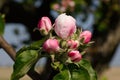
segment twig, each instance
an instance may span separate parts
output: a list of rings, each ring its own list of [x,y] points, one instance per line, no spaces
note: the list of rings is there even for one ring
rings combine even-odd
[[[0,45],[6,52],[11,58],[14,62],[15,60],[16,51],[11,47],[13,46],[9,45],[3,37],[4,36],[0,36]]]
[[[4,40],[3,36],[0,36],[0,47],[4,49],[9,56],[10,56],[13,61],[15,61],[16,52],[12,47],[11,45],[7,43],[5,39]],[[27,74],[34,80],[40,80],[40,74],[35,71],[29,71]]]

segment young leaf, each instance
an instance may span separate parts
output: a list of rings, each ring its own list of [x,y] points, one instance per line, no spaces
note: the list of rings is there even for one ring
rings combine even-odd
[[[18,80],[26,74],[31,68],[35,63],[37,61],[38,57],[38,51],[36,50],[26,50],[22,52],[18,55],[17,55],[14,66],[13,72],[11,78],[11,80]]]
[[[61,69],[60,73],[59,73],[52,79],[55,80],[90,80],[90,77],[88,72],[85,68],[81,67],[78,67],[76,64],[72,63],[70,64],[65,67],[60,67],[64,69]],[[63,66],[64,66],[64,65],[63,64]],[[68,67],[67,68],[67,66],[68,66]]]
[[[0,14],[0,34],[1,36],[4,32],[4,25],[5,27],[4,19],[4,15]]]
[[[53,80],[71,80],[70,77],[71,77],[70,74],[69,70],[66,70],[62,71],[55,76],[54,76]]]
[[[81,67],[79,68],[81,69],[76,69],[71,71],[71,80],[90,80],[90,77],[86,69],[85,69]]]
[[[97,80],[97,76],[95,71],[93,69],[90,63],[88,63],[90,62],[84,59],[83,59],[77,64],[81,65],[79,66],[82,67],[87,70],[90,76],[90,80]]]
[[[35,47],[41,47],[44,42],[46,39],[47,38],[42,38],[42,39],[32,43],[30,46]]]
[[[39,47],[29,46],[27,47],[25,46],[23,47],[17,52],[16,57],[24,51],[29,50],[39,50]]]
[[[71,62],[68,66],[69,69],[71,74],[70,73],[71,77],[71,80],[90,80],[90,77],[88,71],[82,67],[81,68],[78,64],[72,63]]]

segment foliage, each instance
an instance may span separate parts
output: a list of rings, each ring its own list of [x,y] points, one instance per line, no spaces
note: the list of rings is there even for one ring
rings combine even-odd
[[[119,2],[116,2],[120,0],[113,0],[115,1],[109,0],[102,0],[100,1],[100,5],[98,9],[99,10],[94,11],[89,8],[92,1],[95,1],[93,0],[75,0],[76,5],[75,7],[75,11],[72,12],[68,10],[65,11],[69,13],[67,14],[71,14],[76,15],[76,13],[79,14],[81,12],[85,12],[85,13],[89,11],[94,13],[96,17],[96,20],[95,27],[98,31],[103,32],[104,30],[105,34],[107,29],[108,31],[109,27],[114,26],[116,25],[114,25],[117,20],[116,20],[112,17],[115,17],[114,14],[114,13],[116,14],[117,12],[117,15],[115,16],[119,17],[120,12],[119,7]],[[18,52],[17,51],[17,55],[23,54],[24,49],[25,51],[25,52],[28,56],[30,55],[26,53],[29,52],[26,50],[30,50],[30,51],[35,49],[35,51],[37,50],[38,52],[35,52],[39,54],[39,58],[41,56],[45,56],[46,53],[43,51],[42,53],[41,47],[43,43],[44,40],[43,39],[41,43],[41,39],[40,41],[36,42],[35,43],[31,45],[26,48],[25,47],[23,48]],[[2,19],[2,17],[0,17],[0,30],[0,34],[3,34],[3,27],[1,27],[1,26],[5,25],[2,23],[4,23]],[[23,2],[25,3],[26,6],[26,3],[29,7],[29,5],[33,5],[34,1],[35,0],[27,0]],[[83,49],[84,51],[84,48],[89,46],[88,45],[82,44],[80,48],[78,49],[83,51],[83,52],[83,55],[84,53]],[[64,70],[66,71],[62,71],[63,73],[61,74],[69,74],[67,73],[71,71],[68,70]],[[57,64],[57,62],[53,64],[57,65],[56,64],[58,65],[56,66],[52,67],[54,68],[58,68],[59,64]],[[114,23],[113,25],[110,25],[110,23]],[[33,9],[31,8],[27,7],[29,8],[27,9]],[[47,57],[50,55],[46,55]],[[67,66],[66,64],[63,65]],[[89,72],[93,73],[92,71]],[[58,0],[56,0],[57,3]],[[85,19],[82,20],[85,21]],[[114,19],[114,22],[111,22],[113,21]],[[24,72],[27,73],[27,72],[28,71]],[[32,48],[30,48],[31,46]],[[32,49],[33,47],[34,49]]]
[[[11,77],[11,80],[15,80],[20,78],[26,74],[30,69],[30,67],[31,69],[33,65],[34,65],[38,58],[38,52],[35,50],[31,50],[33,49],[29,50],[26,50],[22,52],[18,55],[15,57],[17,57],[15,62],[14,69],[13,73]]]
[[[62,67],[61,71],[60,69],[60,73],[59,73],[55,76],[53,80],[79,80],[77,79],[86,80],[97,80],[97,77],[95,72],[92,68],[90,63],[89,62],[89,61],[82,59],[84,60],[82,60],[78,63],[74,64],[74,63],[66,65],[61,65],[66,67]]]
[[[5,23],[4,20],[5,15],[4,14],[0,14],[0,34],[1,36],[4,32]]]
[[[48,31],[48,34],[40,33],[44,35],[44,38],[41,38],[41,40],[37,41],[26,47],[21,48],[17,53],[12,75],[11,76],[11,80],[15,80],[18,79],[18,80],[22,77],[30,70],[34,70],[36,64],[39,59],[43,57],[50,57],[51,59],[51,67],[58,72],[53,78],[53,80],[79,80],[77,79],[86,80],[97,80],[97,76],[96,73],[89,62],[89,61],[86,60],[82,58],[82,54],[83,56],[85,53],[85,49],[93,42],[90,42],[91,36],[92,36],[91,32],[87,31],[82,31],[82,30],[78,28],[76,29],[76,26],[74,23],[76,21],[71,17],[73,16],[68,16],[65,14],[61,14],[57,19],[55,23],[51,26],[50,27],[49,22],[47,25],[43,23],[47,23],[45,22],[50,21],[47,17],[46,19],[45,17],[46,21],[42,19],[41,18],[40,24],[37,30],[38,30],[41,32],[45,31],[44,30]],[[68,25],[63,24],[61,21],[61,16],[65,18],[62,18],[63,19],[72,19],[67,21],[73,21],[73,26],[71,26],[72,24],[68,27]],[[58,33],[61,32],[62,28],[65,32],[66,29],[68,30],[68,33],[64,32],[62,32],[66,34],[56,34],[52,32],[54,31]],[[51,27],[51,30],[49,31],[44,28],[47,27],[45,28]],[[65,28],[63,27],[65,26],[68,28]],[[61,27],[61,29],[57,28],[60,27]],[[63,37],[61,36],[65,36],[65,38]],[[58,26],[56,25],[59,24]],[[74,31],[76,32],[71,32]],[[42,21],[42,25],[41,23]],[[78,30],[76,31],[74,30]]]

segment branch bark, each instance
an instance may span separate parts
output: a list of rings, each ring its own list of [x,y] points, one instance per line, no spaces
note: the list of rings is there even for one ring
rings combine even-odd
[[[0,47],[4,49],[9,56],[10,56],[13,61],[15,61],[16,52],[12,47],[11,45],[7,43],[5,39],[4,40],[3,36],[0,36]],[[40,80],[40,74],[35,71],[30,71],[27,73],[29,76],[30,77],[34,80]]]

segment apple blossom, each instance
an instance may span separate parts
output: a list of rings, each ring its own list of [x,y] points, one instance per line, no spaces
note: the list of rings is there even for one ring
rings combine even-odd
[[[51,30],[52,26],[52,24],[49,18],[47,17],[42,17],[38,24],[38,28],[43,35],[47,35],[50,30]]]
[[[84,41],[82,42],[86,43],[90,42],[92,35],[93,34],[89,31],[83,31],[80,35],[80,39],[84,38]]]
[[[57,35],[63,39],[67,39],[69,37],[74,33],[76,32],[76,20],[71,16],[69,16],[64,13],[64,14],[59,15],[56,19],[55,21],[55,25],[54,29]]]
[[[75,49],[79,46],[79,42],[77,40],[73,41],[75,40],[68,40],[67,43],[69,48],[74,49]]]
[[[57,39],[49,39],[45,41],[43,45],[43,48],[45,51],[50,53],[51,52],[56,52],[60,49],[59,44]]]
[[[53,10],[59,10],[60,6],[58,3],[56,3],[52,6],[53,8]]]
[[[70,56],[71,61],[75,62],[79,62],[82,58],[82,55],[78,52],[80,51],[74,50],[72,52],[71,50],[68,54],[69,58]]]

